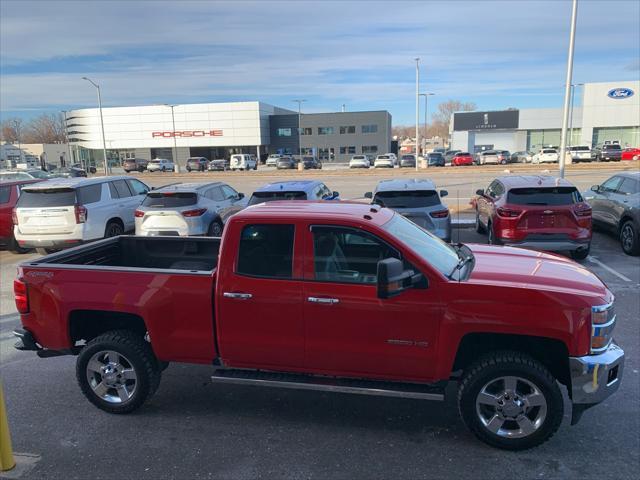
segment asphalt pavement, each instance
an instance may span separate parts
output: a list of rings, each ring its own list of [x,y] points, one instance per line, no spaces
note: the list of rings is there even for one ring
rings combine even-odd
[[[573,479],[636,478],[640,467],[640,375],[640,257],[628,257],[621,252],[618,242],[604,233],[595,233],[591,254],[583,263],[603,280],[615,294],[618,319],[615,337],[626,353],[626,365],[620,389],[614,396],[585,413],[578,426],[569,426],[570,405],[566,406],[564,424],[550,441],[535,449],[522,452],[507,452],[491,448],[477,441],[458,418],[453,385],[443,403],[413,400],[211,384],[211,367],[172,364],[164,373],[159,391],[149,404],[133,414],[121,416],[107,414],[93,407],[82,395],[75,381],[75,359],[71,357],[40,359],[34,353],[14,351],[11,330],[20,324],[13,305],[12,286],[16,263],[36,256],[0,252],[1,273],[0,366],[15,451],[41,456],[24,478],[80,479],[93,478],[153,479],[166,478],[342,478],[346,479],[393,478],[525,478],[569,478]],[[469,229],[456,230],[460,241],[485,243],[487,239]]]

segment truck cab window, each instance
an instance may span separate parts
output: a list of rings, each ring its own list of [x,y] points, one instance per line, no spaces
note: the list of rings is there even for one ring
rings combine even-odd
[[[389,257],[401,258],[398,252],[373,236],[356,230],[337,227],[313,227],[315,280],[348,283],[375,284],[378,261]]]
[[[294,226],[285,224],[255,224],[244,227],[241,234],[238,261],[237,273],[247,275],[267,278],[288,279],[292,278],[294,235]]]

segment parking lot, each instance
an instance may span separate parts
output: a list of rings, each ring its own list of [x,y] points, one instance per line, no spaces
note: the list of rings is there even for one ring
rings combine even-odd
[[[207,478],[211,477],[240,478],[390,478],[466,478],[514,476],[526,478],[599,478],[606,474],[631,479],[640,468],[640,374],[640,258],[623,255],[617,238],[595,231],[590,255],[582,263],[599,276],[615,294],[618,319],[615,337],[626,353],[625,372],[620,390],[605,402],[586,412],[578,426],[569,427],[570,407],[567,402],[563,426],[549,442],[534,450],[514,453],[493,449],[477,441],[459,420],[453,384],[444,403],[234,386],[212,385],[209,366],[171,365],[165,373],[158,394],[141,410],[126,416],[109,415],[89,405],[76,385],[73,357],[41,359],[34,354],[14,351],[11,331],[20,324],[13,303],[12,283],[18,263],[38,256],[0,252],[0,339],[1,371],[15,451],[41,456],[28,475],[32,478]],[[270,181],[295,178],[320,178],[344,199],[359,199],[381,179],[402,175],[433,178],[438,188],[450,191],[445,201],[461,222],[471,219],[464,211],[473,193],[504,171],[543,172],[546,167],[518,166],[499,167],[413,170],[351,171],[336,168],[302,173],[291,171],[228,172],[197,174],[142,174],[136,176],[154,186],[188,180],[222,180],[245,194]],[[638,168],[635,164],[572,166],[566,176],[583,191],[623,168]],[[453,241],[486,243],[486,238],[464,224],[454,230]]]

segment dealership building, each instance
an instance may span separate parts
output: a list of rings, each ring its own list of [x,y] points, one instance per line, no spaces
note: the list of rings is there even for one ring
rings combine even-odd
[[[389,152],[391,140],[391,115],[385,111],[321,113],[302,114],[257,101],[244,102],[190,104],[171,106],[160,105],[129,107],[103,108],[104,133],[107,155],[111,163],[118,163],[127,158],[163,158],[177,160],[183,167],[188,157],[202,156],[211,159],[226,158],[235,153],[249,153],[263,157],[270,153],[297,153],[301,144],[303,153],[315,154],[326,161],[347,162],[352,154],[368,153],[372,155]],[[67,130],[75,161],[103,162],[103,144],[99,110],[94,108],[69,111],[66,118]]]
[[[502,149],[512,151],[530,151],[534,152],[543,147],[560,145],[563,112],[561,108],[555,109],[511,109],[500,111],[470,112],[457,112],[452,115],[449,129],[452,149],[474,152],[490,149]],[[577,86],[575,92],[575,103],[570,118],[568,145],[586,145],[591,147],[606,143],[618,143],[623,147],[640,147],[640,80],[602,83],[586,83],[582,86]]]

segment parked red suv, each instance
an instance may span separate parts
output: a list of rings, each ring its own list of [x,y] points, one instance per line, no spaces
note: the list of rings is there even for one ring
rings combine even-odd
[[[460,152],[462,153],[457,153],[452,159],[451,164],[452,162],[452,166],[473,165],[473,158],[470,153],[466,152]]]
[[[27,253],[29,249],[22,248],[17,243],[13,234],[13,223],[12,213],[18,199],[21,187],[24,185],[39,182],[39,178],[32,180],[20,180],[0,183],[0,245],[4,246],[15,253]]]
[[[574,185],[564,179],[547,176],[535,176],[505,176],[496,178],[486,190],[478,190],[476,199],[472,200],[476,213],[476,231],[481,232],[488,232],[490,244],[503,244],[550,251],[569,251],[573,259],[585,259],[589,253],[592,234],[592,211]]]

